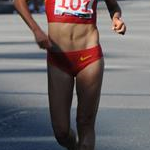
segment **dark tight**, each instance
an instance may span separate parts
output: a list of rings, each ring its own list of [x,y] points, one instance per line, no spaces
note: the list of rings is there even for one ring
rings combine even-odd
[[[59,144],[65,147],[69,150],[94,150],[95,142],[95,128],[94,130],[95,121],[99,103],[102,82],[104,63],[103,59],[94,62],[89,65],[81,71],[80,71],[76,77],[76,88],[78,100],[77,113],[76,122],[77,120],[77,128],[79,141],[78,142],[78,148],[76,148],[76,136],[73,130],[71,129],[70,124],[70,114],[73,94],[74,82],[75,82],[74,77],[62,71],[58,68],[54,66],[52,66],[48,64],[48,89],[49,97],[50,111],[52,123],[52,125],[54,132],[56,138]]]

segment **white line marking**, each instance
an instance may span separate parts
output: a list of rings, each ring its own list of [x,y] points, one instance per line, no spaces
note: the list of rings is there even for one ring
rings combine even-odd
[[[12,137],[0,138],[0,142],[46,142],[55,141],[55,138],[52,136],[44,136],[36,137],[32,136],[34,137]]]
[[[0,138],[0,142],[11,142],[15,143],[20,142],[49,142],[54,141],[55,143],[56,140],[54,136],[35,136],[37,137],[32,136],[30,137],[8,137]],[[100,136],[96,136],[96,140],[99,141],[101,137]]]

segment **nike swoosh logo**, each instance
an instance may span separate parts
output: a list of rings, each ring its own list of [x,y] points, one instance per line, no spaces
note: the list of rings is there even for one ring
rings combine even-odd
[[[80,60],[83,61],[87,60],[89,58],[93,56],[91,55],[89,55],[84,57],[82,56],[81,55]]]

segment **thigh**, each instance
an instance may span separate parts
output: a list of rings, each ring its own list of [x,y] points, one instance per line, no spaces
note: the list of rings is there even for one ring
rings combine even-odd
[[[87,67],[80,72],[79,73],[77,76],[76,84],[76,88],[78,99],[77,117],[77,121],[82,122],[86,122],[90,121],[94,123],[96,114],[97,112],[99,101],[101,89],[103,74],[104,62],[103,58],[101,59],[96,61],[87,66]]]
[[[56,128],[64,129],[69,128],[70,120],[70,112],[72,100],[74,83],[74,78],[68,74],[62,71],[58,68],[49,64],[48,65],[48,92],[49,96],[50,112],[52,121],[52,125]]]

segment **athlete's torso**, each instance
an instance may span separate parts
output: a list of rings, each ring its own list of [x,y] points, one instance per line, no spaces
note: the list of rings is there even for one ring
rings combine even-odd
[[[64,51],[75,50],[79,50],[84,49],[98,45],[99,41],[98,35],[98,31],[96,25],[96,11],[97,1],[95,0],[46,0],[46,11],[48,20],[49,32],[50,39],[52,40],[53,44],[58,50],[59,48]],[[83,3],[85,4],[87,5],[83,5]]]

